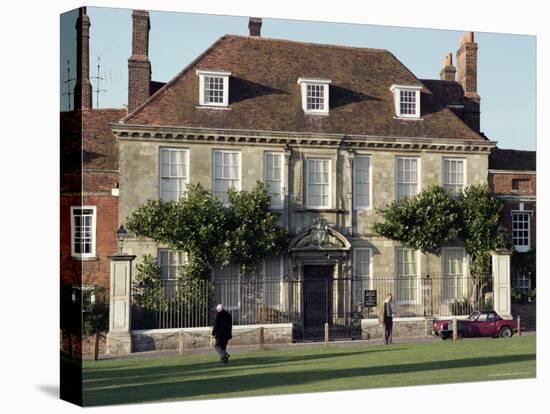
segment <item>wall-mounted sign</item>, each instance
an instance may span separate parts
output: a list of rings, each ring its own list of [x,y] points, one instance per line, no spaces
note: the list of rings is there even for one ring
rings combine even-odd
[[[377,305],[377,291],[375,290],[364,290],[364,306],[367,307],[376,307]]]

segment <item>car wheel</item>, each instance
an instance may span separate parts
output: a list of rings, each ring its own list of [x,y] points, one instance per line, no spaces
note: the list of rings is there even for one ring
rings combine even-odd
[[[446,340],[450,337],[448,335],[442,334],[441,333],[440,337],[442,340]]]
[[[512,330],[507,326],[503,326],[499,331],[498,336],[501,338],[510,338],[512,335]]]

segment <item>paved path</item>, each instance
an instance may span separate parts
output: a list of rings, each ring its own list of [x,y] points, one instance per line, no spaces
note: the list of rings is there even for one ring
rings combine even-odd
[[[156,351],[139,352],[128,355],[122,356],[99,355],[101,360],[123,358],[156,358],[166,356],[178,356],[178,350],[158,350]],[[329,342],[329,346],[370,346],[383,344],[383,339],[360,340],[341,340]],[[306,342],[302,343],[282,344],[265,344],[265,350],[282,349],[289,349],[301,347],[315,347],[322,346],[325,342]],[[420,337],[394,337],[394,345],[400,344],[417,343],[425,343],[437,341],[441,341],[440,338],[433,336],[424,336]],[[232,346],[229,342],[228,350],[231,354],[235,353],[255,351],[259,349],[258,345],[246,345]],[[215,351],[211,348],[200,348],[198,349],[190,349],[185,351],[184,355],[194,355],[209,354],[216,355]],[[536,331],[523,331],[521,336],[536,336]],[[468,338],[467,341],[494,340],[493,338]],[[91,359],[91,357],[87,356],[83,359]],[[507,340],[514,340],[512,338]]]

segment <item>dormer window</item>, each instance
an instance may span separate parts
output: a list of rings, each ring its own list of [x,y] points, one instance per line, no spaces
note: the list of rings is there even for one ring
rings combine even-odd
[[[197,70],[196,73],[199,78],[199,105],[203,106],[224,107],[228,107],[229,79],[231,72],[219,71]]]
[[[422,88],[421,86],[395,85],[391,85],[390,91],[393,93],[396,116],[399,118],[405,118],[420,119],[420,92]]]
[[[329,113],[329,86],[332,80],[298,78],[298,83],[301,87],[302,99],[302,107],[304,112],[310,114],[323,114],[325,115]]]

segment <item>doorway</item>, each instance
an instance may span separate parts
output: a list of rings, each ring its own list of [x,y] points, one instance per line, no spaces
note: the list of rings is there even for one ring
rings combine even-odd
[[[324,324],[327,323],[331,324],[331,320],[333,300],[333,285],[334,265],[304,265],[303,270],[303,318],[304,339],[315,340],[321,340],[324,336]]]

